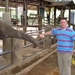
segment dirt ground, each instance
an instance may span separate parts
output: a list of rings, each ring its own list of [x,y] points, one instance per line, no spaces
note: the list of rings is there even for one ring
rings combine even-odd
[[[32,69],[31,71],[26,74],[27,75],[60,75],[59,72],[57,58],[57,53],[55,53],[49,57],[45,60]],[[75,65],[72,65],[72,75],[75,75]]]
[[[31,69],[31,71],[30,71],[26,74],[25,75],[61,75],[59,74],[59,69],[58,70],[57,53],[52,54],[51,56],[48,57],[48,58],[39,64],[32,69]],[[72,74],[71,75],[75,75],[75,65],[72,65]],[[10,74],[5,72],[4,74],[1,74],[1,75],[16,75],[12,73]],[[20,68],[16,68],[16,70]],[[24,74],[23,75],[24,75]]]
[[[59,69],[58,70],[57,53],[52,54],[51,56],[49,56],[48,58],[36,66],[33,69],[31,69],[31,71],[28,72],[27,74],[24,75],[61,75],[59,74]],[[25,51],[25,53],[22,55],[27,56],[31,54],[31,52],[33,53],[38,50],[37,49],[32,51],[32,50],[31,51],[28,51],[29,49],[27,51]],[[75,65],[72,65],[72,74],[71,75],[75,75]],[[0,57],[1,64],[3,62],[3,66],[5,63],[4,63],[4,60],[2,59],[2,57]],[[6,73],[2,75],[16,75],[12,73],[12,74],[9,74],[8,73],[6,74]],[[1,59],[3,60],[1,61]],[[2,65],[0,64],[0,66]],[[25,53],[27,53],[25,54]],[[30,53],[29,52],[30,52]],[[26,55],[27,54],[27,55]],[[18,69],[18,68],[17,68]]]

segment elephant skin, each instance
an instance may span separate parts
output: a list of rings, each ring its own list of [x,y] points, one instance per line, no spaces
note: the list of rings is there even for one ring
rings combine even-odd
[[[3,39],[11,37],[12,38],[17,38],[21,39],[26,40],[32,43],[36,46],[38,46],[38,42],[35,40],[37,39],[35,39],[31,36],[22,32],[17,30],[13,28],[9,25],[7,24],[5,20],[1,19],[0,20],[0,39]]]

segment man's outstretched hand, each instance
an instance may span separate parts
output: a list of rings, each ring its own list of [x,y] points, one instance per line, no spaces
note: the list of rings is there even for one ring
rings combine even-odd
[[[39,38],[44,38],[44,36],[45,35],[41,34],[40,33]]]

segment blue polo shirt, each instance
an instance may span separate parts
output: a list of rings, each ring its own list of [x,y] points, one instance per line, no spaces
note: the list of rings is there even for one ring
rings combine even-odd
[[[72,29],[68,27],[64,30],[61,29],[61,27],[54,29],[51,31],[53,35],[55,35],[57,39],[57,51],[62,52],[66,52],[64,53],[68,52],[68,53],[73,51],[74,49],[74,45],[75,35],[75,31]]]

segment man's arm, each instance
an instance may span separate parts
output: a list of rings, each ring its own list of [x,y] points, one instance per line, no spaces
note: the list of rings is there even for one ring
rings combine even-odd
[[[44,36],[53,34],[50,32],[52,31],[48,31],[48,32],[42,34],[41,33],[39,37],[42,38],[44,38]]]
[[[75,40],[74,43],[74,48],[73,52],[75,53]]]

